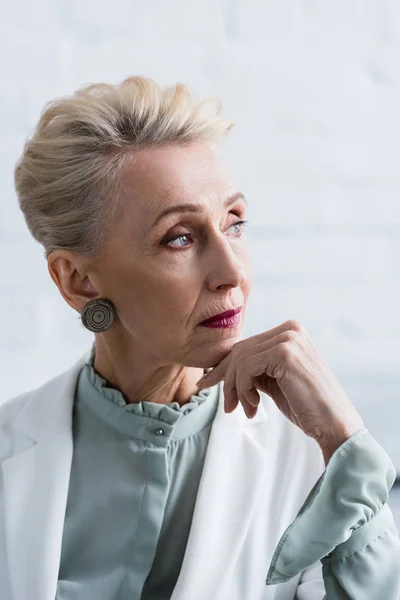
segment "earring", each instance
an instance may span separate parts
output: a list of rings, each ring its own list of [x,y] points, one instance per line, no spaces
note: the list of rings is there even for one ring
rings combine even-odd
[[[114,321],[116,314],[115,308],[112,302],[106,299],[95,299],[88,302],[84,307],[81,314],[81,319],[83,324],[88,330],[96,333],[105,331],[111,327]]]

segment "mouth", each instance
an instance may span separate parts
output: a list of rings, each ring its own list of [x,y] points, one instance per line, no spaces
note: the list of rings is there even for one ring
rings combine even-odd
[[[228,322],[231,320],[237,321],[237,316],[241,311],[243,307],[237,307],[239,308],[229,310],[218,314],[211,317],[201,322],[200,325],[216,324],[224,321]]]

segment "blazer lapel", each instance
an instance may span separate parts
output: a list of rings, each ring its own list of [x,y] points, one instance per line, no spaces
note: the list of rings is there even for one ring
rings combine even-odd
[[[21,446],[12,456],[2,462],[1,466],[4,483],[4,505],[7,551],[13,600],[55,600],[63,529],[73,451],[72,428],[72,412],[74,391],[79,371],[88,357],[86,352],[71,369],[51,380],[34,392],[19,415],[14,426]]]
[[[263,474],[267,461],[267,452],[265,427],[256,427],[267,420],[267,415],[261,401],[256,416],[250,420],[246,417],[241,405],[232,413],[226,414],[223,408],[223,383],[221,381],[220,400],[216,416],[211,429],[207,452],[194,511],[192,523],[181,571],[171,600],[182,600],[204,598],[224,598],[224,591],[235,575],[235,565],[251,521],[262,488]]]
[[[3,462],[4,494],[7,551],[9,558],[10,577],[14,600],[54,600],[55,596],[59,563],[72,453],[72,441],[70,431],[56,436],[52,436],[21,454],[12,457]]]

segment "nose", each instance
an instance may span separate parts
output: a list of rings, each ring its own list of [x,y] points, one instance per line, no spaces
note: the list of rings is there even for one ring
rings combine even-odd
[[[209,287],[214,290],[224,287],[232,288],[236,287],[240,287],[246,282],[246,252],[243,244],[237,241],[231,242],[223,237],[218,236],[210,245],[208,254],[209,266],[208,270],[209,278]]]

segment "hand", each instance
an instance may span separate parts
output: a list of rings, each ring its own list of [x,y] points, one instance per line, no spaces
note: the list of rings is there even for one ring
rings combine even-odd
[[[260,399],[259,390],[269,395],[283,414],[306,434],[316,440],[322,450],[326,464],[333,453],[343,442],[365,426],[362,419],[335,377],[319,355],[306,330],[302,324],[294,320],[289,320],[276,328],[237,342],[226,356],[207,374],[196,383],[199,388],[211,387],[224,379],[225,412],[229,413],[236,409],[240,400],[248,419],[255,416]]]

